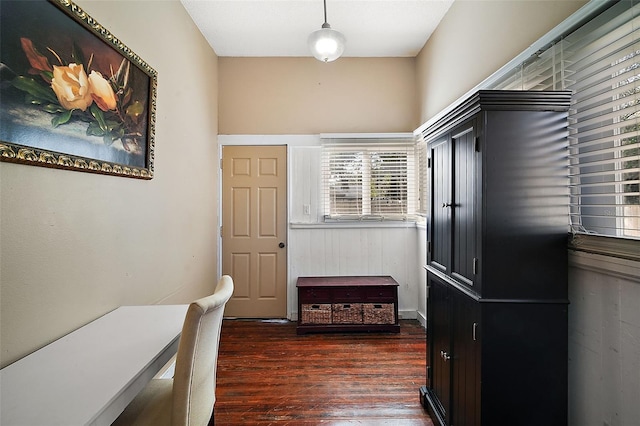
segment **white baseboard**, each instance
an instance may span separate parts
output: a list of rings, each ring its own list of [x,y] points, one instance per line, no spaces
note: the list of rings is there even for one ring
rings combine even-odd
[[[399,319],[417,319],[417,311],[413,310],[405,310],[403,311],[399,311],[398,314]]]

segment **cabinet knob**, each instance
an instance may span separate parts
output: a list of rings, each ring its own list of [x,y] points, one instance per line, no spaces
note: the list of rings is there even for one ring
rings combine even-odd
[[[442,358],[446,361],[450,360],[451,358],[451,356],[445,351],[441,351],[440,354]]]
[[[453,205],[450,203],[442,203],[442,208],[452,207],[451,206]]]

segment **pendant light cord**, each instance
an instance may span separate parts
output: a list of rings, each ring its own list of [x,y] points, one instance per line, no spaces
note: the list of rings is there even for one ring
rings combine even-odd
[[[323,0],[324,8],[324,23],[327,24],[327,17],[326,4],[326,0]]]

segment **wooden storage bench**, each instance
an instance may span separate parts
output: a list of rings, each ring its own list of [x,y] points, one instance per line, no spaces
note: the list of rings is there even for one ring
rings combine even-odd
[[[398,284],[391,276],[331,276],[329,277],[301,277],[297,278],[298,298],[298,320],[297,333],[302,334],[310,332],[373,331],[399,332],[398,313]]]

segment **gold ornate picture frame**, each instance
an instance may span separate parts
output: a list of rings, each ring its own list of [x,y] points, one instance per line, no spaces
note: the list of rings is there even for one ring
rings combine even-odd
[[[154,145],[157,87],[157,72],[118,39],[70,0],[1,0],[0,6],[0,161],[144,179],[153,179]]]

